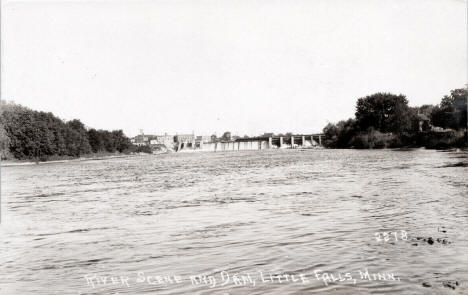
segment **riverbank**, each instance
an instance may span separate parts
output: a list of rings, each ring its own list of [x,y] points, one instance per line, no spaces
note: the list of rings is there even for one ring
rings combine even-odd
[[[117,158],[124,158],[141,155],[139,154],[97,154],[95,155],[89,155],[82,157],[76,158],[72,158],[72,157],[54,160],[39,161],[27,160],[20,160],[16,159],[12,160],[2,160],[0,164],[1,167],[20,166],[34,165],[45,164],[60,163],[75,162],[82,161],[99,160],[103,160]]]
[[[330,134],[329,130],[325,130],[326,137],[324,141],[325,147],[330,148],[359,149],[371,149],[394,148],[422,148],[440,150],[459,148],[467,148],[467,133],[466,129],[457,131],[453,130],[444,132],[428,131],[421,132],[383,133],[373,129],[363,132],[359,132],[350,129],[350,130],[339,132],[335,134]]]

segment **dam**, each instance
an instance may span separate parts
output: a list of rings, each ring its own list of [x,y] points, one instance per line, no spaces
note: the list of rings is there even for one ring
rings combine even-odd
[[[221,141],[208,142],[198,141],[194,139],[190,141],[189,140],[177,141],[174,149],[176,152],[187,151],[214,151],[212,152],[223,151],[250,150],[277,149],[285,149],[322,147],[322,141],[324,134],[320,133],[316,134],[279,136],[264,136],[254,137],[238,138],[234,140],[226,141],[221,140]]]

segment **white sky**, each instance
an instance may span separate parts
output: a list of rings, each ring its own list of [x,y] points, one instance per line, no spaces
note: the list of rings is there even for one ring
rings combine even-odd
[[[123,129],[127,135],[136,135],[141,127],[147,133],[174,133],[220,134],[227,130],[239,135],[269,132],[294,132],[305,133],[321,131],[325,124],[352,117],[357,98],[380,91],[406,94],[411,105],[435,104],[452,89],[464,87],[467,77],[467,6],[464,0],[354,0],[278,1],[231,0],[73,1],[2,1],[2,99],[11,100],[37,110],[49,111],[66,120],[78,118],[89,127],[108,129]]]

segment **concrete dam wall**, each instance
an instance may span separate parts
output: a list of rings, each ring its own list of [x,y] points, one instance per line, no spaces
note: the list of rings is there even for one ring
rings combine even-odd
[[[262,148],[267,149],[266,142],[253,141],[249,142],[240,142],[232,141],[234,142],[229,142],[201,143],[201,145],[199,149],[205,151],[223,151],[244,150],[258,150]]]
[[[182,151],[210,151],[214,152],[225,151],[250,150],[258,150],[267,149],[284,148],[317,147],[321,146],[323,134],[318,134],[314,135],[298,135],[286,137],[281,136],[271,137],[264,137],[242,138],[236,139],[235,141],[215,142],[210,142],[206,143],[202,142],[190,142],[178,143],[175,150],[179,152]]]

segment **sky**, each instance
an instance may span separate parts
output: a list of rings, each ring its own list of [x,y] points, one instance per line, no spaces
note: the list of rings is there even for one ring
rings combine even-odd
[[[464,87],[467,80],[467,2],[462,0],[294,0],[290,1],[268,0],[168,0],[68,1],[2,1],[1,37],[2,53],[1,97],[37,110],[50,111],[64,120],[79,119],[89,127],[112,130],[121,128],[129,136],[137,135],[142,128],[145,134],[188,133],[221,135],[225,130],[241,136],[273,132],[318,133],[328,123],[354,117],[356,99],[379,91],[407,95],[410,105],[435,104],[453,89]]]

